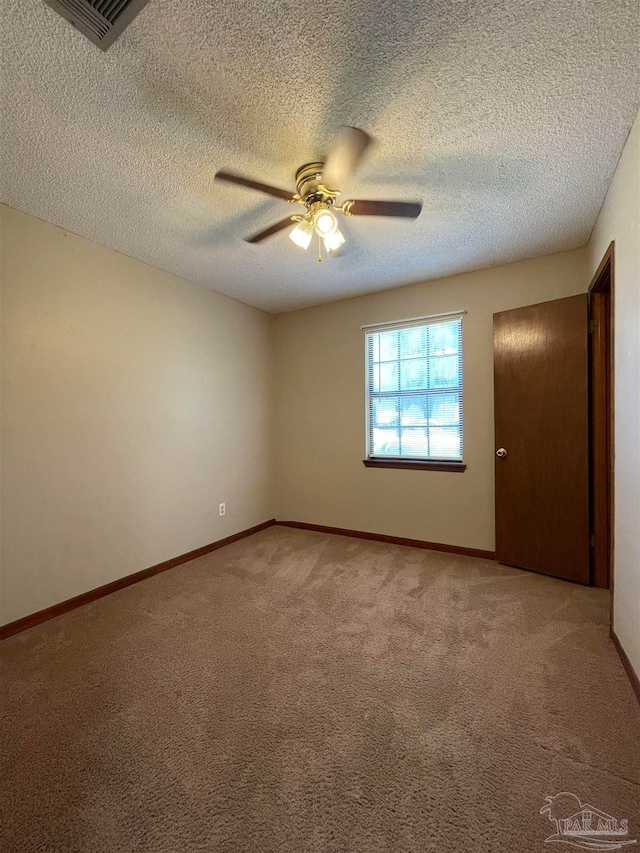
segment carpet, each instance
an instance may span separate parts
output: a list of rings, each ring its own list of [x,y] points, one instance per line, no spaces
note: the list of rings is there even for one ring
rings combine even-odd
[[[546,850],[556,825],[541,810],[547,798],[565,791],[620,820],[629,819],[629,839],[640,837],[640,709],[608,634],[608,593],[473,558],[280,527],[271,528],[3,641],[0,645],[2,676],[0,847],[6,853],[138,853],[428,853],[529,853]]]

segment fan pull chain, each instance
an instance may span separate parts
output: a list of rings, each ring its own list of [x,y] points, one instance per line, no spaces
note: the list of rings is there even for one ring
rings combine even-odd
[[[318,236],[318,262],[322,262],[322,247],[321,238],[322,237]]]

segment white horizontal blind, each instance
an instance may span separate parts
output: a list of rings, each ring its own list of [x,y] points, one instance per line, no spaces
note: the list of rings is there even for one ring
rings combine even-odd
[[[367,458],[380,458],[419,459],[463,461],[462,426],[463,420],[462,373],[462,315],[401,322],[395,325],[386,324],[366,331],[366,350]]]

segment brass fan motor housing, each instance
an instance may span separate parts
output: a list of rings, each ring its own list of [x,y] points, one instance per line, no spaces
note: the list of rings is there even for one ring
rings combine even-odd
[[[299,197],[302,202],[309,207],[314,204],[321,204],[325,206],[333,207],[336,198],[338,194],[326,188],[322,183],[322,178],[324,166],[324,162],[314,162],[303,165],[296,171],[296,185]]]

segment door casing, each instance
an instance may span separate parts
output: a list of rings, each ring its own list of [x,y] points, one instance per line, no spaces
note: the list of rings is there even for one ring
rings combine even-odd
[[[615,248],[613,241],[609,246],[588,288],[590,328],[590,487],[591,537],[591,581],[594,586],[602,588],[613,588],[612,567],[613,563],[614,469],[614,331],[613,323]]]

